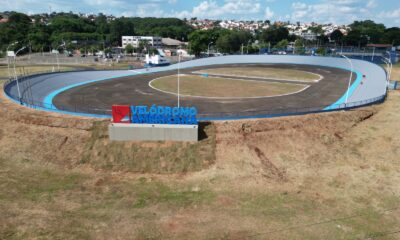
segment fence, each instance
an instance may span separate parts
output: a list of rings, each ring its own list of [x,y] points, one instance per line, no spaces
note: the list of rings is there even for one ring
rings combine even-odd
[[[324,105],[303,107],[304,108],[285,108],[269,109],[253,111],[222,112],[217,112],[199,113],[198,117],[200,121],[225,120],[256,118],[264,118],[286,116],[301,115],[313,113],[330,112],[332,111],[347,110],[370,105],[384,102],[386,98],[386,94],[381,96],[361,101],[344,103],[342,104],[336,104],[328,106]],[[15,80],[10,80],[5,83],[3,87],[5,93],[12,99],[22,105],[30,108],[37,109],[61,112],[70,113],[77,115],[97,117],[108,118],[106,117],[111,117],[111,106],[108,108],[101,108],[88,106],[84,106],[84,97],[81,104],[68,107],[62,107],[51,104],[47,104],[42,101],[36,100],[32,98],[32,94],[26,80],[28,78],[22,78],[19,83],[23,86],[22,98],[11,94],[8,90],[13,84],[16,84]]]
[[[283,116],[348,109],[367,105],[384,101],[387,91],[386,78],[386,74],[381,67],[362,61],[355,60],[353,63],[356,69],[363,69],[363,85],[356,85],[356,91],[348,97],[349,102],[337,101],[341,103],[331,106],[310,106],[299,108],[286,108],[282,107],[274,109],[262,109],[255,111],[219,112],[212,112],[204,113],[200,112],[198,117],[202,120],[215,120],[263,117]],[[79,115],[99,117],[109,117],[111,114],[111,106],[97,107],[85,104],[85,99],[82,95],[82,100],[79,105],[74,105],[66,107],[55,106],[49,103],[47,105],[42,99],[52,92],[68,85],[52,85],[52,82],[48,82],[40,81],[34,82],[36,90],[32,92],[32,85],[30,81],[34,77],[30,76],[25,76],[19,79],[19,85],[22,90],[21,95],[17,94],[16,87],[16,81],[10,80],[4,85],[4,90],[9,97],[23,105],[30,107],[35,108],[53,111],[59,111]],[[188,68],[218,64],[257,63],[274,63],[287,64],[298,63],[321,66],[327,66],[348,69],[348,62],[342,58],[320,57],[290,56],[285,57],[281,56],[253,55],[240,55],[238,56],[230,56],[202,59],[181,63],[181,68]],[[97,73],[97,76],[83,77],[78,79],[78,84],[99,77]],[[172,66],[160,69],[154,69],[150,72],[156,72],[176,69]],[[42,91],[43,87],[50,87],[47,91]]]

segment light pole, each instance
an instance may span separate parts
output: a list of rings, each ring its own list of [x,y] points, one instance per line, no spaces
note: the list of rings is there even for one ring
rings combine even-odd
[[[57,60],[58,72],[60,72],[59,56],[59,52],[58,48],[60,47],[64,47],[65,46],[65,42],[62,42],[64,43],[60,45],[57,47],[57,51],[56,55],[57,53],[56,57],[57,55]]]
[[[178,96],[178,109],[180,106],[180,53],[178,53],[178,74],[177,78],[178,82],[177,80],[178,84],[177,88],[178,92],[177,90]]]
[[[389,80],[390,80],[392,72],[393,66],[393,64],[391,58],[391,54],[388,50],[387,53],[389,54],[389,58],[388,58],[390,66],[389,76]]]
[[[389,58],[385,58],[384,56],[384,61],[387,65],[388,70],[387,71],[387,88],[389,87],[390,83],[391,76],[393,65],[391,59],[391,54],[388,50],[387,53],[389,54]]]
[[[7,53],[7,66],[9,79],[11,79],[10,66],[8,52],[9,48],[14,45],[18,43],[18,41],[17,41],[13,43],[12,43],[8,46],[6,51]]]
[[[207,54],[209,58],[210,52],[210,45],[214,43],[212,42],[211,41],[208,45],[208,51]]]
[[[386,63],[387,69],[387,88],[389,87],[390,77],[390,66],[389,59],[385,58],[383,58],[383,62]]]
[[[20,103],[22,104],[21,98],[21,94],[19,86],[18,77],[16,71],[16,57],[20,51],[24,50],[27,47],[25,46],[23,47],[16,52],[14,56],[14,74],[17,85],[17,89]]]
[[[373,48],[372,63],[374,61],[375,53],[375,45]]]
[[[348,103],[349,91],[353,75],[353,64],[352,62],[347,56],[343,55],[341,56],[344,57],[349,63],[351,67],[350,78],[349,77],[348,88],[346,93],[346,97],[345,104],[347,104]]]

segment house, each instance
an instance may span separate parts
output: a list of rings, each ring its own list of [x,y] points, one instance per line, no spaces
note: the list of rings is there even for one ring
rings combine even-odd
[[[177,49],[181,48],[187,44],[184,42],[182,42],[178,40],[170,38],[162,38],[162,44],[164,48],[169,49]]]

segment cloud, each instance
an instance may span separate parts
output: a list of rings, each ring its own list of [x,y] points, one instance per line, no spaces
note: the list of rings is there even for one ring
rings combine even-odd
[[[378,16],[381,18],[393,19],[400,18],[400,8],[390,11],[382,11]]]
[[[186,17],[186,18],[195,16],[201,18],[231,18],[235,15],[245,15],[259,13],[261,9],[261,5],[258,1],[244,0],[225,0],[223,4],[219,6],[216,1],[211,0],[207,0],[201,2],[190,11],[186,11],[176,12],[175,15],[181,18]]]
[[[372,9],[378,6],[377,5],[377,4],[375,0],[369,0],[367,3],[366,7]]]
[[[368,2],[357,0],[341,0],[331,1],[325,0],[315,4],[307,4],[303,2],[294,2],[292,5],[292,13],[290,17],[292,21],[299,21],[327,23],[348,23],[353,21],[359,19],[370,16],[370,12],[369,9],[376,6],[375,0],[369,0]]]
[[[123,1],[115,0],[83,0],[84,3],[90,6],[104,6],[106,5],[114,7],[120,6],[124,4],[124,2]]]
[[[269,7],[266,7],[265,12],[265,13],[264,17],[269,20],[273,18],[275,14]]]

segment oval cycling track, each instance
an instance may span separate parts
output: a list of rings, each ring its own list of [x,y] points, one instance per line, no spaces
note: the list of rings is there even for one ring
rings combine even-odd
[[[282,82],[299,83],[309,85],[304,91],[288,95],[262,98],[236,98],[232,99],[226,98],[222,99],[212,98],[181,97],[180,102],[181,106],[193,106],[198,107],[199,117],[203,119],[217,119],[241,116],[242,117],[257,116],[281,112],[283,113],[301,109],[314,109],[314,111],[322,110],[334,103],[346,93],[350,72],[337,68],[295,64],[226,64],[224,65],[217,65],[188,68],[181,70],[181,74],[192,74],[193,72],[205,69],[227,67],[252,67],[285,68],[294,69],[314,73],[323,76],[323,79],[317,82],[306,83],[295,81],[286,81],[270,79],[257,79],[257,81]],[[168,106],[177,106],[177,96],[172,94],[162,92],[149,87],[149,82],[154,79],[165,76],[177,74],[177,70],[136,75],[109,80],[100,81],[83,85],[69,89],[60,93],[53,98],[53,104],[59,109],[64,111],[98,113],[103,114],[110,113],[112,105],[145,105],[150,106],[154,104]],[[240,79],[249,80],[256,80],[250,77],[246,78],[240,77]],[[357,74],[353,74],[353,81],[357,78]]]

